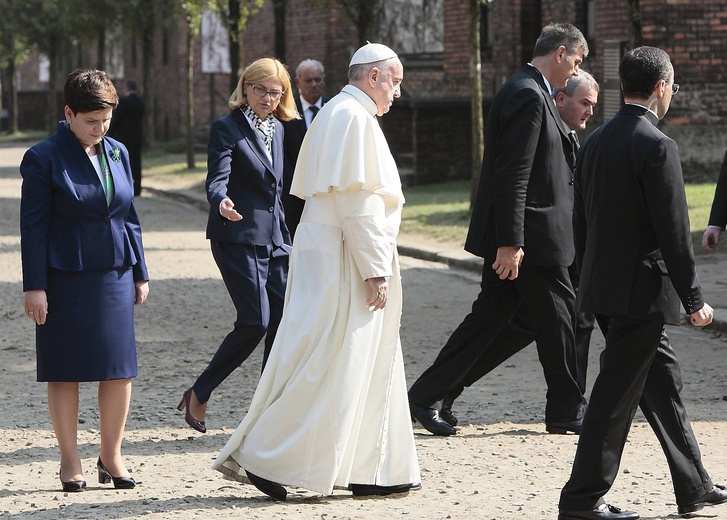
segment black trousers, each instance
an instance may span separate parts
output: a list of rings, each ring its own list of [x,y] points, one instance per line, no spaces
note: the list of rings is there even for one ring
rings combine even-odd
[[[212,253],[236,309],[236,318],[233,329],[223,340],[208,366],[193,385],[194,392],[200,402],[205,403],[209,398],[213,390],[246,360],[262,339],[265,336],[263,368],[270,352],[282,315],[288,268],[288,254],[279,248],[275,249],[271,246],[259,246],[211,241]]]
[[[486,258],[481,285],[481,290],[469,313],[451,336],[432,365],[419,378],[409,390],[409,402],[428,407],[458,388],[476,363],[500,363],[513,354],[509,342],[498,340],[523,302],[527,305],[529,320],[535,335],[539,357],[547,384],[546,422],[568,422],[582,417],[584,401],[582,393],[568,365],[570,360],[575,359],[575,340],[573,326],[574,303],[575,297],[567,267],[553,266],[521,266],[518,278],[513,281],[499,279]]]
[[[710,490],[714,486],[701,462],[701,454],[680,396],[682,381],[679,365],[664,329],[663,317],[659,315],[644,319],[610,316],[605,348],[601,356],[601,367],[592,391],[588,408],[585,415],[570,479],[561,492],[559,507],[566,510],[588,510],[597,506],[614,482],[631,424],[638,405],[657,437],[668,461],[677,503],[686,503]]]

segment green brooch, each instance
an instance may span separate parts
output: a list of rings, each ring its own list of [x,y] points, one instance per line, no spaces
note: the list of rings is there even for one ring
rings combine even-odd
[[[115,147],[113,147],[110,151],[109,155],[112,161],[117,162],[119,162],[121,157],[120,150],[119,148]]]

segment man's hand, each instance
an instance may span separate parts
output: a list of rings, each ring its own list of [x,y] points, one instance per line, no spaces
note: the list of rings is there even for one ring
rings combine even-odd
[[[720,240],[721,229],[715,226],[708,226],[703,235],[702,240],[702,247],[706,250],[711,252],[718,244]]]
[[[513,280],[517,278],[524,254],[522,248],[515,246],[503,246],[498,248],[495,262],[492,264],[492,268],[502,280],[507,279]]]
[[[714,311],[712,307],[706,303],[705,303],[703,307],[699,310],[690,315],[690,320],[693,325],[697,327],[702,327],[708,325],[713,321]]]
[[[366,281],[368,289],[368,297],[366,303],[370,311],[376,311],[385,308],[388,298],[389,285],[387,279],[384,277],[368,278]]]

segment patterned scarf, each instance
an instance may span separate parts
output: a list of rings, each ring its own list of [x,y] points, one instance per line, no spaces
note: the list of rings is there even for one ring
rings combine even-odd
[[[240,107],[242,111],[252,122],[254,127],[260,135],[269,153],[271,153],[271,148],[273,137],[275,132],[274,117],[272,113],[268,114],[265,119],[260,119],[249,106]]]

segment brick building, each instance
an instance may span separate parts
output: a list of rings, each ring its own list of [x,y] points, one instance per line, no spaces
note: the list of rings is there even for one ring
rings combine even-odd
[[[533,45],[543,25],[553,20],[575,23],[588,38],[591,52],[584,65],[602,85],[599,103],[591,128],[616,112],[621,102],[617,68],[621,56],[632,40],[664,48],[673,58],[677,81],[682,87],[661,127],[679,143],[688,179],[715,178],[727,144],[727,71],[723,65],[727,55],[727,11],[722,0],[640,0],[640,25],[632,22],[627,0],[494,0],[482,5],[482,82],[485,107],[504,80],[530,59]],[[468,177],[470,161],[469,36],[469,0],[387,0],[369,39],[388,44],[400,54],[405,67],[404,93],[381,123],[408,183]],[[270,1],[249,20],[242,44],[242,60],[245,64],[259,57],[277,55],[293,69],[304,58],[317,58],[326,66],[328,94],[335,95],[345,83],[348,59],[357,47],[356,27],[332,2],[313,5],[307,0],[286,0],[284,21],[278,18],[278,38],[274,3]],[[184,25],[181,20],[161,34],[156,49],[156,78],[155,137],[162,140],[183,138],[185,130],[186,90],[185,68],[186,50]],[[231,91],[230,74],[202,72],[202,38],[195,39],[194,105],[201,142],[209,123],[227,112],[226,101]],[[116,78],[133,77],[141,84],[141,42],[125,39]],[[77,66],[94,65],[93,46],[72,49],[64,63],[64,74]],[[45,87],[33,79],[39,64],[30,62],[21,68],[23,96]]]

